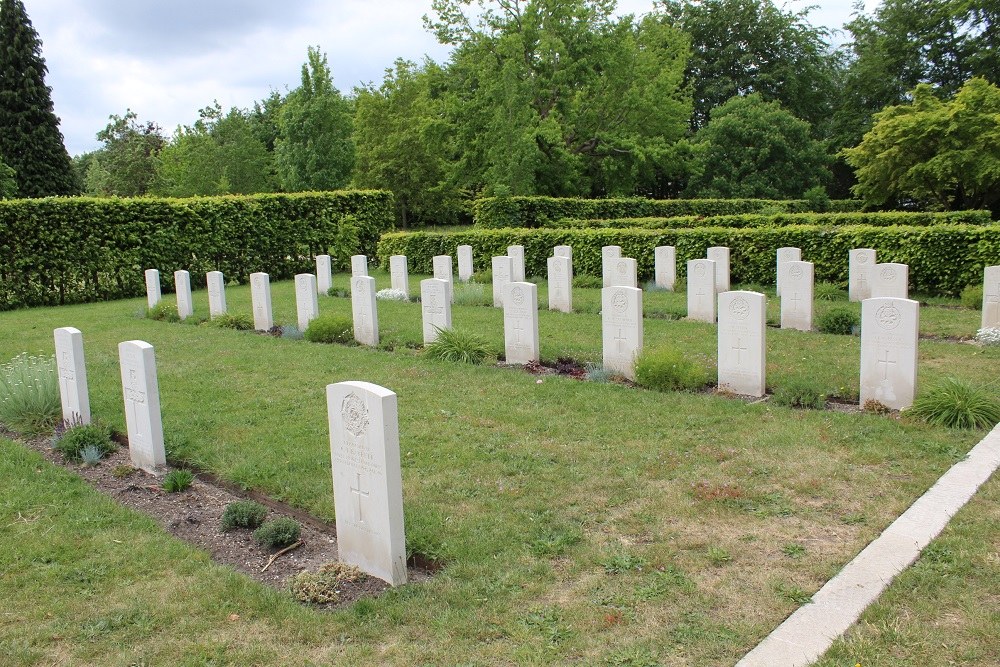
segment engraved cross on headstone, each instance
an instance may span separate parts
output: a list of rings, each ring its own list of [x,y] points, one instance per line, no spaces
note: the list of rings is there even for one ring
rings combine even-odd
[[[741,351],[748,351],[748,348],[744,346],[741,346],[741,339],[737,337],[736,344],[731,348],[736,352],[737,360],[737,365],[742,365]]]
[[[351,493],[355,495],[357,499],[356,508],[356,520],[360,523],[364,523],[362,508],[362,498],[367,498],[371,495],[369,491],[363,491],[362,489],[360,472],[356,472],[356,486],[352,485],[349,489]]]
[[[881,365],[882,368],[883,380],[887,379],[888,373],[888,369],[890,364],[894,365],[898,362],[889,358],[889,349],[883,350],[883,354],[884,358],[877,358],[877,364]]]
[[[798,308],[798,302],[801,300],[797,292],[794,292],[789,300],[792,304],[792,310],[797,312]]]
[[[525,330],[523,328],[521,325],[521,319],[515,320],[513,329],[516,335],[516,344],[519,345],[521,344],[521,332]]]
[[[618,327],[618,333],[615,338],[617,346],[617,351],[620,353],[624,353],[624,345],[627,340],[627,338],[623,336],[622,331],[622,327]]]
[[[699,304],[702,303],[703,298],[705,295],[704,288],[700,285],[696,294],[697,295]]]

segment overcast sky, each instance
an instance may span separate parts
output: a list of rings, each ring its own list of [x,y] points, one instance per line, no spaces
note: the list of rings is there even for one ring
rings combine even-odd
[[[155,120],[168,135],[180,124],[193,124],[198,110],[218,100],[224,109],[250,106],[274,90],[283,92],[298,85],[308,45],[318,45],[328,56],[336,87],[347,93],[358,84],[381,81],[384,70],[398,57],[418,61],[425,55],[442,62],[449,53],[422,27],[421,15],[430,12],[431,0],[129,0],[23,0],[29,16],[39,34],[49,72],[46,81],[53,90],[53,100],[69,152],[74,155],[98,148],[95,134],[107,124],[109,115],[134,110],[142,121]],[[853,0],[791,0],[786,7],[796,11],[811,4],[818,7],[809,15],[813,24],[838,29],[850,18]],[[619,12],[641,14],[652,10],[652,0],[618,0]]]

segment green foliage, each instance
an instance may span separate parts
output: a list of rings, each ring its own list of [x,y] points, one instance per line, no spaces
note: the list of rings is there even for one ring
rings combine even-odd
[[[355,254],[373,255],[380,233],[392,226],[392,195],[387,192],[347,191],[342,192],[233,196],[187,200],[157,199],[57,199],[0,201],[0,263],[8,269],[0,278],[0,309],[134,297],[145,294],[143,268],[158,268],[165,277],[182,268],[196,275],[215,269],[244,282],[251,273],[265,266],[273,281],[314,270],[314,257],[338,242],[346,225],[357,242],[342,258]]]
[[[90,424],[80,424],[71,426],[55,440],[54,447],[66,460],[75,461],[84,460],[84,451],[90,449],[99,453],[98,459],[102,458],[116,449],[116,445],[111,440],[111,427],[94,422]]]
[[[635,368],[636,383],[643,387],[658,391],[697,390],[706,386],[709,381],[708,372],[703,365],[689,358],[679,349],[669,344],[653,348],[644,348],[636,359]]]
[[[242,331],[250,331],[254,329],[254,324],[251,316],[243,313],[224,313],[213,318],[209,323],[213,326],[221,328],[227,328]]]
[[[175,305],[172,305],[164,301],[160,301],[151,308],[147,308],[145,316],[149,319],[167,322],[176,323],[182,321]]]
[[[158,163],[158,152],[167,144],[158,125],[150,121],[140,122],[136,113],[129,108],[123,116],[111,115],[109,124],[97,134],[97,139],[103,142],[104,146],[92,155],[85,177],[85,192],[93,196],[111,196],[130,197],[143,196],[152,192]]]
[[[316,571],[303,571],[292,576],[289,581],[290,590],[295,598],[301,602],[312,604],[329,604],[338,602],[340,598],[340,590],[344,584],[362,579],[365,575],[356,567],[343,563],[338,562],[324,564]]]
[[[584,274],[574,274],[572,284],[573,288],[586,289],[599,289],[603,287],[603,280],[600,276]]]
[[[487,290],[486,285],[478,282],[458,282],[454,284],[454,297],[453,301],[454,305],[469,306],[493,306],[493,301],[492,290]]]
[[[353,321],[347,317],[330,313],[320,315],[311,321],[304,333],[304,337],[307,341],[319,343],[337,343],[346,344],[353,341]]]
[[[220,520],[220,526],[222,531],[229,531],[239,528],[256,529],[265,521],[268,511],[265,506],[253,500],[240,500],[229,503],[224,510]]]
[[[34,435],[51,430],[61,415],[61,403],[54,357],[43,357],[21,354],[0,367],[0,422],[12,430],[30,435]]]
[[[467,332],[454,329],[439,329],[437,338],[425,348],[426,354],[431,357],[444,360],[475,364],[481,364],[493,353],[486,341],[477,335]]]
[[[786,379],[775,389],[771,398],[771,402],[781,406],[801,408],[824,409],[826,401],[826,393],[818,388],[810,378],[800,377]]]
[[[685,194],[694,197],[734,197],[779,199],[800,197],[807,191],[823,184],[829,177],[828,166],[831,161],[822,143],[811,137],[809,123],[799,119],[775,102],[767,102],[759,93],[743,97],[734,97],[724,104],[712,110],[710,120],[695,136],[692,143],[693,155],[690,176]]]
[[[831,200],[827,192],[826,188],[817,185],[807,190],[803,194],[803,200],[807,202],[811,210],[817,212],[825,212],[829,209]]]
[[[730,227],[734,228],[798,226],[802,225],[844,227],[852,225],[860,225],[884,227],[893,226],[925,226],[947,224],[994,225],[989,211],[977,210],[972,211],[938,212],[902,212],[792,213],[758,213],[710,216],[651,217],[600,219],[583,219],[565,218],[549,223],[550,228],[679,229],[709,227]]]
[[[946,378],[934,386],[924,394],[916,398],[908,413],[920,418],[933,425],[957,428],[971,428],[988,429],[1000,422],[1000,403],[993,399],[989,392],[968,382],[953,378]]]
[[[16,197],[18,192],[18,184],[16,178],[16,173],[13,168],[6,164],[0,155],[0,200],[7,199],[11,199]]]
[[[298,540],[302,529],[297,521],[287,517],[280,517],[266,522],[254,531],[253,538],[262,546],[271,550],[283,548],[289,546]]]
[[[167,473],[164,478],[162,484],[162,488],[168,493],[175,493],[184,491],[191,487],[194,480],[194,475],[190,471],[182,469],[176,469]]]
[[[919,85],[912,93],[912,103],[887,108],[875,115],[875,124],[857,147],[843,150],[847,163],[854,167],[858,183],[853,188],[854,194],[874,206],[910,202],[923,206],[944,210],[975,208],[991,208],[1000,206],[1000,124],[996,121],[1000,113],[1000,89],[981,78],[968,80],[950,101],[941,101],[935,89],[926,84]]]
[[[960,302],[963,307],[979,310],[982,309],[984,293],[984,289],[982,284],[976,284],[965,287],[960,294]]]
[[[93,466],[100,462],[104,457],[105,453],[100,447],[93,445],[89,445],[80,450],[80,460],[84,466]]]
[[[839,301],[848,299],[848,292],[842,288],[837,284],[829,282],[820,282],[815,284],[814,291],[814,298],[818,301]]]
[[[817,320],[817,328],[821,333],[847,335],[853,334],[856,327],[860,325],[860,318],[853,310],[846,308],[835,308],[820,314]]]

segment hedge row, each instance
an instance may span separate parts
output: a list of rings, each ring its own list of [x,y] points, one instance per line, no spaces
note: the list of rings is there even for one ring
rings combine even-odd
[[[473,205],[474,224],[482,228],[496,228],[517,227],[540,228],[563,218],[582,219],[608,219],[654,217],[702,216],[733,215],[751,213],[796,213],[817,211],[819,207],[832,212],[860,211],[862,204],[856,200],[832,200],[820,205],[804,200],[715,199],[691,199],[655,200],[640,198],[612,199],[557,198],[547,197],[517,197],[480,198]]]
[[[994,225],[989,211],[968,211],[931,213],[919,212],[865,212],[843,213],[798,213],[767,215],[763,214],[749,214],[699,217],[689,216],[666,218],[661,217],[606,219],[577,219],[563,218],[550,225],[556,228],[619,228],[658,229],[704,227],[776,227],[792,225],[836,226],[861,225],[874,226],[926,226],[942,224]]]
[[[393,194],[381,191],[348,191],[317,193],[279,194],[183,199],[119,199],[60,198],[0,201],[0,309],[92,301],[144,295],[144,269],[159,268],[164,289],[172,290],[172,272],[181,268],[191,271],[194,284],[199,284],[198,274],[219,269],[230,279],[245,281],[251,272],[264,271],[276,278],[288,278],[298,272],[314,270],[313,256],[330,251],[340,265],[348,266],[350,254],[374,254],[380,234],[393,226]]]
[[[493,255],[504,255],[509,245],[524,245],[527,276],[545,276],[547,259],[556,245],[571,245],[576,274],[601,275],[601,246],[620,245],[624,256],[636,258],[641,281],[653,278],[655,246],[670,245],[677,247],[678,275],[685,276],[687,260],[705,257],[708,246],[730,246],[733,283],[773,285],[775,281],[775,252],[780,247],[801,247],[804,260],[814,262],[816,280],[847,284],[848,276],[848,253],[852,248],[869,247],[877,249],[880,262],[908,263],[911,289],[922,293],[956,295],[967,285],[982,283],[983,266],[1000,264],[1000,233],[996,228],[962,225],[941,225],[922,227],[894,227],[850,226],[837,228],[808,226],[792,226],[777,228],[706,228],[669,230],[603,229],[474,230],[447,234],[422,232],[384,234],[378,246],[379,264],[387,265],[389,255],[406,254],[412,272],[431,273],[433,255],[454,254],[458,245],[473,245],[475,269],[489,270]]]

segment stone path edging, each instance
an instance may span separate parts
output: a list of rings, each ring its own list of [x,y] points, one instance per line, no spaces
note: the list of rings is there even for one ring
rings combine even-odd
[[[804,667],[818,660],[834,642],[854,624],[862,613],[889,585],[894,578],[916,560],[920,553],[944,528],[957,511],[965,505],[1000,465],[1000,424],[971,450],[966,458],[952,467],[921,497],[814,595],[810,604],[803,605],[737,663],[736,667]]]

